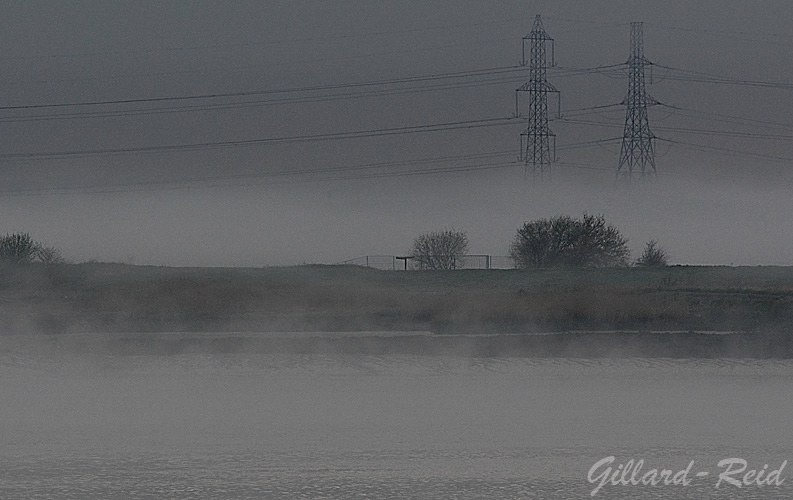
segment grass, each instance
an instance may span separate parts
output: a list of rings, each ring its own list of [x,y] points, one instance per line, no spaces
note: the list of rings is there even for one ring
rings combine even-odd
[[[92,263],[3,267],[0,271],[0,318],[4,332],[288,331],[427,330],[437,333],[490,333],[583,330],[683,330],[776,331],[793,328],[793,267],[689,267],[602,269],[482,270],[390,272],[352,266],[307,266],[264,268],[175,268]]]

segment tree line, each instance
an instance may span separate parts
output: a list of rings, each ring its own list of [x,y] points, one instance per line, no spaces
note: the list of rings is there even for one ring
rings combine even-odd
[[[510,247],[509,253],[516,268],[585,267],[624,267],[630,265],[652,267],[667,265],[667,252],[654,240],[647,242],[641,256],[631,263],[627,240],[617,228],[607,223],[603,215],[592,215],[584,213],[582,218],[575,218],[565,215],[526,222],[518,229]],[[443,230],[423,234],[414,239],[409,255],[419,269],[453,270],[464,266],[464,259],[470,245],[466,232],[453,230]],[[33,240],[28,233],[15,233],[0,236],[0,264],[26,264],[36,262],[56,264],[65,262],[60,250]]]
[[[592,215],[584,213],[582,218],[575,218],[565,215],[526,222],[518,229],[510,247],[510,255],[516,268],[586,267],[623,267],[631,265],[628,241],[615,226],[606,223],[604,215]],[[463,266],[463,260],[468,250],[469,241],[464,231],[444,230],[422,234],[415,239],[409,253],[419,269],[456,269]],[[667,265],[667,252],[654,240],[647,242],[641,256],[631,263],[636,266],[651,267]]]

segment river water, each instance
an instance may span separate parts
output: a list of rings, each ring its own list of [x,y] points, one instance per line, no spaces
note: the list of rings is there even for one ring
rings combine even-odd
[[[793,362],[760,360],[493,358],[399,355],[243,354],[114,355],[7,349],[0,351],[0,498],[51,499],[230,499],[234,498],[315,499],[587,499],[598,484],[587,479],[590,468],[603,457],[615,456],[613,466],[644,459],[643,474],[653,468],[679,471],[691,464],[688,485],[603,485],[595,498],[709,499],[714,498],[793,498],[793,465],[789,464],[778,474],[784,483],[737,487],[723,481],[717,489],[721,459],[746,459],[748,469],[772,471],[793,458]]]

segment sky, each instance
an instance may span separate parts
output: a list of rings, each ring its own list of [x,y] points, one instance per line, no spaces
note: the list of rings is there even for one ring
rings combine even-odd
[[[0,8],[0,170],[0,233],[27,232],[35,239],[61,249],[67,259],[181,266],[256,266],[338,262],[366,255],[403,255],[419,233],[442,229],[466,230],[472,254],[506,255],[517,228],[527,220],[558,215],[602,214],[625,234],[635,257],[648,240],[657,239],[675,264],[793,265],[793,118],[793,4],[785,1],[535,1],[428,1],[108,2],[67,2],[5,2]],[[551,182],[534,183],[518,159],[524,121],[514,118],[516,90],[529,76],[520,65],[522,40],[538,13],[554,43],[555,67],[548,70],[548,79],[560,92],[561,117],[552,119],[558,155]],[[656,142],[658,181],[642,189],[615,183],[628,82],[625,68],[631,21],[643,21],[648,91],[660,104],[648,110]]]

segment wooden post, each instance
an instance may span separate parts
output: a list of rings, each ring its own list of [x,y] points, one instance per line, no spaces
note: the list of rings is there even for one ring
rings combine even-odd
[[[404,260],[404,269],[406,272],[407,268],[408,260],[415,258],[412,256],[404,256],[402,257],[396,256],[395,259],[400,260]]]

